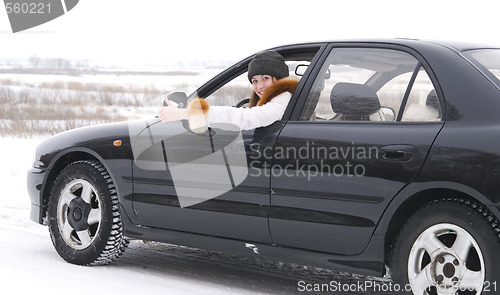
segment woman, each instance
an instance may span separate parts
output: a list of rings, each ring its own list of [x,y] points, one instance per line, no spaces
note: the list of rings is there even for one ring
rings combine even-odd
[[[165,98],[168,107],[163,107],[159,112],[159,117],[162,122],[181,120],[189,120],[190,128],[196,132],[202,132],[212,123],[226,123],[236,125],[242,130],[254,129],[260,127],[268,126],[274,122],[281,119],[293,93],[299,81],[293,78],[289,78],[288,67],[280,54],[274,51],[264,51],[257,54],[248,65],[248,78],[253,87],[253,91],[248,108],[238,108],[227,106],[210,106],[208,102],[200,98],[190,101],[187,109],[178,109],[176,104]]]

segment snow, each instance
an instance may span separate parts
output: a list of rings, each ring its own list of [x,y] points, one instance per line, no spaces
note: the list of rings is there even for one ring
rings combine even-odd
[[[369,280],[383,283],[385,279],[364,277],[322,269],[292,264],[288,264],[198,249],[151,242],[132,241],[130,247],[120,259],[111,265],[95,267],[86,267],[69,264],[59,257],[52,245],[47,228],[29,220],[30,203],[26,188],[26,174],[33,160],[34,150],[40,139],[0,138],[0,186],[2,190],[0,197],[0,284],[2,294],[64,294],[69,293],[73,295],[88,294],[154,294],[274,294],[311,293],[298,290],[299,282],[328,284],[333,281],[348,284]],[[348,294],[368,294],[367,292],[353,293]]]

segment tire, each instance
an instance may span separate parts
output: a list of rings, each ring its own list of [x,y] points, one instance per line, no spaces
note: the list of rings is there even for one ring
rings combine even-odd
[[[500,248],[499,229],[498,220],[488,211],[480,205],[464,200],[455,200],[447,199],[429,203],[411,217],[402,228],[395,242],[390,260],[391,273],[395,282],[400,290],[404,290],[399,294],[430,294],[496,294],[497,284],[500,280],[500,269],[497,264],[497,253]]]
[[[68,262],[80,265],[104,265],[113,261],[123,254],[128,245],[128,240],[123,237],[123,230],[116,191],[111,178],[103,165],[95,161],[78,161],[68,165],[62,170],[55,180],[49,198],[48,216],[49,222],[49,229],[52,242],[59,255]]]

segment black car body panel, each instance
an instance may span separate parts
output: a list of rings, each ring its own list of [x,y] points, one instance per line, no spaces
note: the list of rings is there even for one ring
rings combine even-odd
[[[291,100],[283,119],[268,127],[242,132],[249,161],[249,175],[239,186],[217,197],[186,208],[180,206],[172,180],[172,176],[165,162],[158,162],[166,168],[155,170],[142,169],[132,151],[136,138],[130,138],[131,123],[144,138],[154,129],[182,130],[182,122],[163,124],[154,120],[98,125],[65,132],[49,139],[38,146],[35,167],[29,172],[28,187],[32,205],[31,220],[44,224],[51,184],[62,168],[77,159],[95,159],[103,164],[113,179],[118,193],[126,236],[253,255],[248,243],[257,245],[261,256],[363,273],[379,275],[383,273],[389,245],[405,219],[424,204],[436,198],[461,198],[475,201],[487,207],[496,218],[500,218],[500,160],[498,136],[500,129],[500,93],[495,84],[461,54],[464,49],[487,48],[470,45],[443,45],[437,42],[401,39],[393,40],[343,41],[292,45],[273,48],[291,60],[307,59],[310,64]],[[309,95],[317,84],[316,79],[324,69],[323,64],[331,58],[330,51],[338,49],[380,49],[400,52],[415,59],[416,68],[414,72],[402,69],[401,73],[409,72],[410,84],[419,70],[426,73],[437,96],[441,119],[430,122],[384,122],[369,124],[358,122],[306,121],[302,119]],[[236,76],[245,72],[250,56],[198,88],[197,94],[206,98]],[[379,74],[379,81],[373,80],[366,82],[378,90],[387,81]],[[322,160],[313,153],[325,150],[337,154]],[[283,156],[284,151],[303,151],[307,156]],[[112,145],[115,140],[122,140],[121,146]],[[322,169],[333,169],[325,176]],[[215,137],[223,133],[215,129]],[[157,145],[159,153],[165,147]]]

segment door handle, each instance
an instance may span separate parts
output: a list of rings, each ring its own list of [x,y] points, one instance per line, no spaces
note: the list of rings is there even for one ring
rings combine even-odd
[[[397,161],[408,161],[412,159],[415,154],[415,147],[411,145],[389,145],[381,148],[382,154],[382,160]]]

